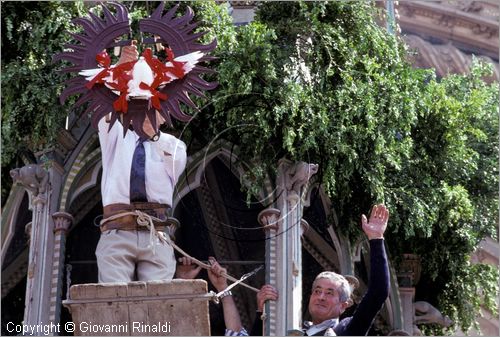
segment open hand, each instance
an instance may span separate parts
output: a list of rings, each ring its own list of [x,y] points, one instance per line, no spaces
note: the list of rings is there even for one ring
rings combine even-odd
[[[364,214],[362,216],[362,227],[369,240],[374,239],[379,239],[383,238],[384,233],[386,229],[389,216],[389,212],[383,204],[373,206],[371,211],[369,220],[369,222]]]

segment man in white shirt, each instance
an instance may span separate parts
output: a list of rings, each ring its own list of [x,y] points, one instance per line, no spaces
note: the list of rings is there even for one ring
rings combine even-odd
[[[137,223],[137,217],[134,213],[138,211],[151,219],[157,232],[168,240],[168,225],[166,212],[172,205],[173,190],[186,165],[186,145],[174,136],[161,132],[156,133],[146,116],[143,129],[150,139],[141,139],[135,131],[129,130],[123,136],[123,127],[117,122],[110,128],[104,117],[99,123],[99,138],[101,147],[103,172],[101,186],[102,200],[104,208],[103,220],[101,224],[101,236],[96,251],[99,274],[99,282],[127,282],[137,280],[146,281],[150,280],[171,279],[175,272],[176,263],[172,247],[160,241],[158,237],[150,235],[150,229]],[[120,63],[137,59],[138,55],[136,46],[123,47]]]

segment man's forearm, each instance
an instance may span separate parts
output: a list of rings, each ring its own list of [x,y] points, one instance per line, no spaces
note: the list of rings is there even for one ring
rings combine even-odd
[[[370,249],[371,253],[370,264],[370,271],[369,292],[373,292],[375,296],[385,301],[389,294],[389,274],[388,261],[385,249],[385,243],[383,239],[374,239],[370,241]]]
[[[223,308],[224,319],[227,330],[228,329],[238,332],[242,329],[241,319],[234,301],[233,297],[231,296],[225,296],[221,301]]]

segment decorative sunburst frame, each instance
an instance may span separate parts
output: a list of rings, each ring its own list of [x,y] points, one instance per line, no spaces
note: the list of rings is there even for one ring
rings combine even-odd
[[[81,44],[64,44],[69,50],[54,56],[54,61],[66,60],[74,64],[65,68],[61,72],[79,72],[83,70],[97,68],[96,55],[103,50],[116,46],[116,40],[130,33],[129,19],[127,8],[119,3],[109,2],[117,10],[115,15],[102,3],[104,18],[99,17],[89,11],[90,18],[75,18],[72,23],[82,26],[83,32],[79,34],[69,33]],[[90,113],[92,126],[96,128],[100,119],[111,113],[110,129],[117,120],[121,121],[125,134],[131,125],[140,136],[147,137],[142,127],[147,114],[154,129],[158,131],[155,109],[151,106],[147,100],[137,99],[130,99],[128,103],[128,112],[124,113],[116,112],[113,108],[113,102],[119,97],[114,92],[102,84],[96,84],[90,90],[86,88],[86,79],[82,76],[77,76],[65,82],[66,87],[59,98],[62,105],[70,95],[83,94],[72,107],[72,110],[84,104],[89,103],[85,113]],[[164,4],[162,1],[152,15],[139,21],[139,28],[142,33],[148,33],[160,37],[159,42],[167,43],[177,57],[193,52],[199,51],[205,54],[199,61],[209,61],[216,58],[208,55],[217,45],[216,39],[206,45],[195,42],[208,32],[191,33],[199,24],[190,22],[194,16],[192,9],[188,7],[186,13],[178,18],[175,14],[179,5],[175,5],[163,16]],[[189,93],[205,99],[203,91],[214,89],[218,84],[214,82],[208,82],[201,78],[201,74],[212,73],[216,71],[197,64],[187,75],[164,86],[159,91],[167,95],[168,99],[160,102],[161,108],[160,114],[165,120],[168,125],[172,125],[172,118],[186,123],[193,117],[181,111],[181,102],[198,111],[196,104],[190,99]]]

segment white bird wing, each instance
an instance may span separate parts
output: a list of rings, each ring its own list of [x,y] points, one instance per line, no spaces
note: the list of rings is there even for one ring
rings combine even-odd
[[[105,69],[106,68],[95,68],[91,69],[85,69],[79,72],[78,74],[84,77],[88,81],[92,81],[99,73]],[[106,82],[113,82],[111,71],[110,74],[106,77],[102,79]],[[114,65],[113,65],[109,68],[113,68],[116,66]]]
[[[103,70],[103,68],[95,68],[93,69],[86,69],[79,72],[78,74],[85,77],[86,80],[89,81],[93,80],[95,76]]]
[[[184,75],[187,75],[195,66],[204,55],[205,54],[199,51],[196,51],[191,53],[187,54],[174,58],[174,61],[180,62],[184,62],[183,69]],[[172,79],[166,83],[168,83],[178,78],[173,74],[174,73],[168,72],[167,73],[171,78]],[[173,67],[173,65],[170,61],[165,64],[168,67]]]
[[[204,55],[202,52],[198,51],[177,57],[173,60],[180,62],[185,62],[184,68],[185,72],[185,74],[189,73]]]

